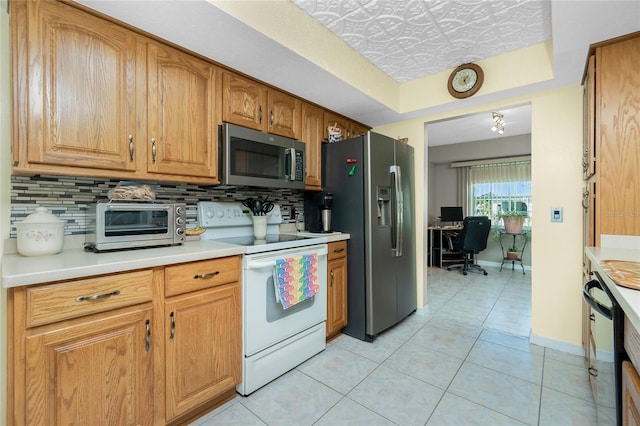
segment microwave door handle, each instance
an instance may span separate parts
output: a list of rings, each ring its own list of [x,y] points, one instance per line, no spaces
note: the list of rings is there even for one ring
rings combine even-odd
[[[285,177],[289,176],[288,180],[295,180],[294,172],[295,170],[296,152],[295,148],[287,148],[286,150],[285,159],[288,155],[288,160],[286,160],[287,165],[289,170],[285,170]]]

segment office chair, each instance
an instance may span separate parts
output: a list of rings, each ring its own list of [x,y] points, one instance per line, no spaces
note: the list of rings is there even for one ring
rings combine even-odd
[[[490,219],[486,216],[471,216],[465,218],[463,222],[463,228],[459,235],[458,242],[458,247],[464,258],[464,263],[451,265],[447,267],[448,271],[461,268],[463,275],[467,275],[468,270],[475,269],[481,271],[484,275],[488,275],[485,269],[475,263],[473,257],[486,248],[491,225]]]

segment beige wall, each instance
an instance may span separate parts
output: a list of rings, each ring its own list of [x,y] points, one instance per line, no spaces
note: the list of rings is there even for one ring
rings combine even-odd
[[[10,145],[10,94],[9,25],[5,2],[0,2],[0,60],[0,269],[2,265],[2,242],[9,236],[10,200],[10,168],[11,164]],[[6,414],[6,353],[7,349],[6,312],[6,302],[7,290],[1,287],[0,281],[0,390],[0,424],[5,424]]]
[[[533,212],[536,234],[531,243],[532,270],[532,341],[563,350],[579,353],[581,342],[581,291],[582,215],[580,202],[582,189],[581,153],[582,147],[582,88],[578,85],[505,101],[490,103],[377,127],[374,131],[394,137],[407,137],[416,150],[416,223],[422,223],[424,227],[416,229],[417,247],[417,259],[423,262],[417,266],[417,286],[418,300],[426,300],[428,305],[428,286],[426,274],[425,232],[428,218],[425,191],[428,186],[427,178],[429,174],[425,150],[426,142],[425,123],[452,117],[497,109],[530,102],[532,106],[532,131],[531,136],[533,197],[534,203]],[[550,207],[564,207],[564,223],[550,223]]]

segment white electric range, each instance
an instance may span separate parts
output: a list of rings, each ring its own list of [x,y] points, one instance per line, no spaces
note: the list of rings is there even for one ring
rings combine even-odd
[[[221,241],[246,246],[246,253],[243,257],[242,309],[243,313],[243,380],[236,390],[242,395],[247,395],[285,373],[324,349],[326,345],[325,323],[326,319],[327,251],[326,237],[306,237],[278,232],[282,220],[280,207],[276,204],[271,212],[267,214],[267,236],[263,239],[254,239],[253,234],[253,219],[250,211],[239,202],[198,202],[198,225],[206,229],[200,239]],[[317,277],[320,291],[314,296],[285,309],[276,299],[276,291],[274,287],[274,268],[278,260],[313,254],[317,254]]]

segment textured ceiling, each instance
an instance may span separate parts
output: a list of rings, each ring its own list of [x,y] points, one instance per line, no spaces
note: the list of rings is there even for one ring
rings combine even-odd
[[[455,67],[463,63],[473,62],[543,42],[551,39],[551,21],[550,2],[541,0],[497,1],[477,0],[455,1],[431,0],[291,0],[295,4],[353,48],[396,81],[403,82]]]

